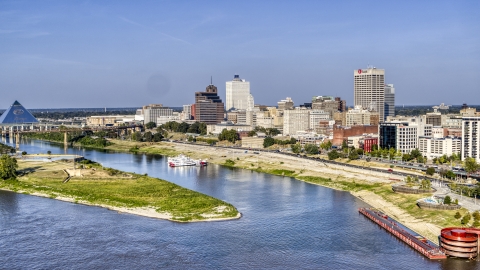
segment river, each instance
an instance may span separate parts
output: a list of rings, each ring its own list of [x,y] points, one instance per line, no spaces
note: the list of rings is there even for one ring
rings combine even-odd
[[[242,219],[218,222],[179,223],[120,213],[97,207],[87,206],[16,193],[0,191],[0,269],[341,269],[477,269],[480,263],[457,259],[432,262],[358,213],[357,209],[367,205],[350,194],[298,181],[288,177],[273,176],[240,169],[232,169],[212,164],[207,167],[169,168],[164,157],[152,155],[117,153],[68,147],[66,153],[79,154],[96,161],[107,167],[154,176],[232,203],[243,214]],[[63,146],[35,140],[23,140],[20,148],[29,153],[65,153]]]

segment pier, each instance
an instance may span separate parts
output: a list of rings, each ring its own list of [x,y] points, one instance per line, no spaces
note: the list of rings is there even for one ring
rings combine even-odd
[[[445,253],[440,249],[440,247],[419,235],[414,235],[401,227],[399,225],[397,222],[378,210],[366,208],[359,208],[359,212],[382,227],[389,232],[425,256],[430,259],[446,259],[447,257]]]

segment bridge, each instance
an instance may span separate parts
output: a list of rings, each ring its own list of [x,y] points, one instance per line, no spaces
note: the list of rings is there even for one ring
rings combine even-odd
[[[118,136],[126,135],[130,132],[143,131],[143,125],[114,126],[79,127],[77,128],[71,127],[64,127],[56,125],[43,124],[37,123],[33,123],[28,125],[23,124],[17,125],[13,124],[5,125],[0,125],[1,129],[1,133],[2,137],[15,137],[16,150],[19,150],[20,139],[22,134],[31,133],[51,133],[53,132],[64,133],[64,143],[65,147],[68,146],[68,133],[77,132],[83,132],[90,131],[94,132],[103,131],[116,131]]]

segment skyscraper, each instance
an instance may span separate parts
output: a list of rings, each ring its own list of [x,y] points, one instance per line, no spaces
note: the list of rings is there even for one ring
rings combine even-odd
[[[384,119],[382,120],[386,120],[387,116],[395,116],[395,89],[393,85],[394,84],[386,84],[385,87],[385,92],[384,97],[385,95],[385,100],[384,105],[385,103]]]
[[[203,122],[207,124],[216,124],[221,122],[224,118],[224,105],[218,94],[216,85],[211,84],[206,87],[206,92],[195,92],[195,120],[199,122]]]
[[[379,113],[379,118],[382,122],[386,114],[384,113],[385,107],[385,70],[381,69],[377,69],[375,67],[371,68],[354,70],[354,106],[361,106],[369,110],[373,110]]]
[[[241,110],[247,110],[250,104],[254,97],[250,97],[250,83],[242,79],[240,79],[239,75],[234,75],[234,80],[226,82],[226,110],[228,111],[232,109]]]

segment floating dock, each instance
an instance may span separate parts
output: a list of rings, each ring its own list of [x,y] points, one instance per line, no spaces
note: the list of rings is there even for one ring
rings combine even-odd
[[[415,235],[407,231],[400,226],[395,220],[390,218],[386,215],[378,210],[366,208],[359,208],[359,212],[382,227],[389,232],[425,256],[430,259],[446,259],[447,257],[445,253],[436,245],[425,238],[419,235]]]

